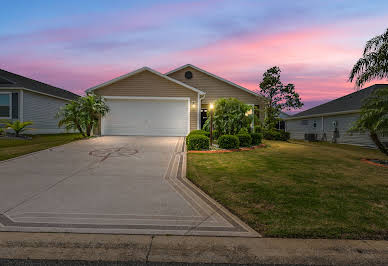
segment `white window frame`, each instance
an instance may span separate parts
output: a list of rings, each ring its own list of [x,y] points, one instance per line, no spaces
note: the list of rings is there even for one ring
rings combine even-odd
[[[0,92],[0,95],[8,94],[9,96],[9,117],[1,117],[0,115],[0,119],[12,119],[12,92]]]

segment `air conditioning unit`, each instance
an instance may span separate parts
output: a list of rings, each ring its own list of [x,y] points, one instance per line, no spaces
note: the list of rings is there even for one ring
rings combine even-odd
[[[305,133],[304,138],[307,141],[311,142],[318,141],[318,135],[314,133]]]

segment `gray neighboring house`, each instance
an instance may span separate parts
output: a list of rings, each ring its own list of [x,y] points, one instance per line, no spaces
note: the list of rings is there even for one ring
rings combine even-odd
[[[58,127],[58,120],[55,116],[59,109],[71,100],[77,99],[79,96],[71,92],[22,76],[0,69],[0,119],[27,121],[32,121],[33,125],[30,127],[34,130],[30,130],[26,133],[33,134],[41,134],[64,133],[66,129]]]
[[[361,107],[364,99],[368,97],[375,89],[388,86],[388,84],[376,84],[371,86],[315,107],[304,111],[285,119],[286,123],[286,131],[290,132],[291,139],[297,139],[302,140],[315,135],[316,140],[331,141],[338,143],[375,147],[374,143],[369,136],[369,132],[357,132],[349,133],[348,130],[359,117]],[[381,141],[386,144],[388,143],[388,135],[381,135]]]

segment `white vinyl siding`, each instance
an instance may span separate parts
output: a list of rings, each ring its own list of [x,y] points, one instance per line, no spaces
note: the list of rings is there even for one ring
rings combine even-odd
[[[27,91],[23,91],[23,121],[32,121],[33,125],[29,126],[34,130],[30,130],[26,133],[33,134],[41,134],[60,133],[64,133],[66,132],[64,128],[58,128],[58,120],[55,116],[63,105],[69,102],[64,100],[40,94]]]
[[[357,145],[372,147],[376,147],[370,137],[368,132],[347,132],[352,126],[354,122],[358,119],[359,113],[350,114],[331,116],[327,116],[323,117],[323,129],[322,126],[322,117],[317,116],[317,117],[301,119],[291,120],[286,121],[286,128],[290,135],[291,139],[304,139],[304,134],[309,133],[313,133],[318,135],[318,139],[322,138],[323,134],[326,134],[326,141],[332,141],[333,136],[335,128],[332,122],[336,121],[339,134],[337,139],[337,143]],[[381,135],[381,142],[388,142],[388,135]],[[309,124],[305,125],[301,122],[307,120]],[[312,127],[315,120],[317,124],[316,128]]]
[[[102,135],[132,135],[155,136],[186,136],[189,131],[190,122],[189,105],[189,99],[158,99],[145,97],[141,99],[106,99],[111,111],[102,119]]]

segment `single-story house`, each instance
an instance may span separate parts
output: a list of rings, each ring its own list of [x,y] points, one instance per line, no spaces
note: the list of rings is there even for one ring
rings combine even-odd
[[[258,107],[261,113],[264,108],[265,98],[245,88],[190,64],[187,64],[164,74],[148,67],[144,67],[96,86],[86,90],[104,97],[110,107],[110,112],[102,118],[99,133],[103,135],[135,135],[158,136],[186,136],[191,130],[201,129],[206,119],[210,104],[221,98],[234,97],[247,104]]]
[[[356,120],[358,119],[363,102],[375,89],[388,86],[388,84],[377,84],[344,96],[334,100],[304,111],[285,119],[286,123],[286,131],[290,132],[291,139],[310,140],[321,140],[339,143],[375,147],[374,143],[369,136],[369,132],[348,132]],[[388,143],[388,135],[382,135],[381,138],[382,142]]]
[[[60,108],[70,101],[78,98],[79,96],[71,92],[19,75],[0,69],[0,120],[7,120],[32,121],[33,125],[30,127],[34,130],[30,130],[26,133],[33,134],[41,134],[62,133],[66,130],[58,127],[58,119],[55,117]]]

